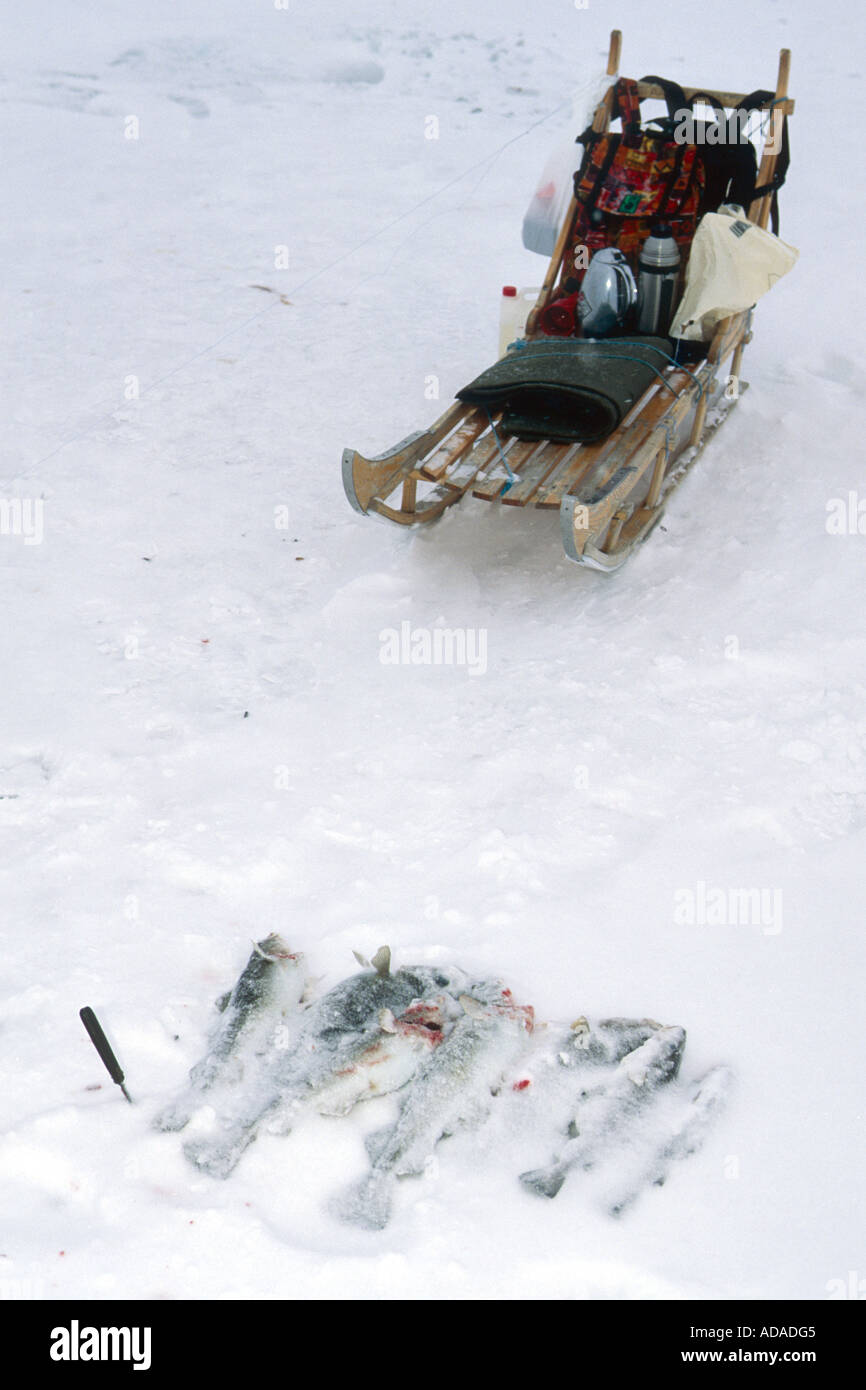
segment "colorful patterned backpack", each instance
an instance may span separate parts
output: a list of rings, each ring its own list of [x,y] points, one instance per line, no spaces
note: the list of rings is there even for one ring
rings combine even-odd
[[[699,150],[694,144],[679,143],[673,138],[672,127],[678,113],[675,84],[665,84],[669,118],[657,131],[641,125],[637,82],[622,78],[615,85],[612,120],[621,119],[622,134],[585,131],[579,138],[585,153],[574,179],[578,207],[569,254],[563,262],[563,283],[571,278],[581,279],[592,253],[604,247],[615,247],[624,253],[636,274],[640,251],[654,221],[665,220],[680,248],[681,262],[684,268],[704,197],[705,173]]]

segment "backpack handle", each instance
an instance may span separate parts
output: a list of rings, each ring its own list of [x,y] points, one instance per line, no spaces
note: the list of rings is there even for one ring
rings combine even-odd
[[[662,89],[671,121],[676,122],[678,113],[685,109],[690,109],[682,87],[673,81],[653,75],[640,78],[641,83],[656,85]]]
[[[641,134],[640,106],[641,98],[638,93],[638,83],[632,79],[620,78],[615,85],[613,119],[619,118],[621,122],[623,140],[629,144],[639,142]],[[687,104],[682,87],[675,83],[658,77],[646,77],[640,80],[660,85],[664,93],[670,119],[674,121],[678,112]]]
[[[705,91],[696,91],[685,104],[685,110],[693,111],[695,104],[701,102],[710,106],[714,111],[718,124],[722,127],[726,126],[727,120],[725,109],[716,95]]]

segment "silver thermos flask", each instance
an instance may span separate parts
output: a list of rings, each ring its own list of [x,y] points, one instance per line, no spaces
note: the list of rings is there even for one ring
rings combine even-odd
[[[639,259],[637,331],[643,335],[667,334],[671,322],[679,278],[680,252],[669,226],[663,222],[651,226],[650,234],[643,245]]]

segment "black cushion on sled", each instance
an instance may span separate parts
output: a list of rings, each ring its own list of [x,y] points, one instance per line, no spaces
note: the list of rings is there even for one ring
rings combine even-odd
[[[510,349],[506,356],[457,393],[458,400],[503,413],[501,428],[521,438],[590,442],[602,439],[614,431],[637,400],[670,363],[672,345],[668,339],[647,337],[608,339],[541,338]]]

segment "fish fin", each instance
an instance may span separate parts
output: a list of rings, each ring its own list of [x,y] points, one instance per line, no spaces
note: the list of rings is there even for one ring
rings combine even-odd
[[[386,945],[379,948],[370,961],[358,951],[353,950],[354,957],[362,967],[375,969],[381,976],[386,977],[390,974],[391,952],[389,947]]]
[[[389,946],[383,944],[373,957],[370,963],[381,976],[386,977],[390,974],[391,958],[391,951]]]
[[[232,994],[232,990],[229,990],[219,996],[215,1001],[215,1007],[219,1013],[224,1012],[228,1005]]]
[[[152,1122],[154,1128],[163,1132],[178,1132],[186,1127],[191,1117],[193,1107],[182,1098],[172,1102],[157,1113]]]
[[[383,1032],[391,1034],[396,1034],[397,1030],[395,1017],[391,1009],[383,1008],[379,1011],[378,1018],[379,1025]]]
[[[551,1199],[555,1197],[565,1182],[565,1175],[555,1169],[547,1169],[531,1170],[520,1174],[520,1182],[530,1190],[540,1196],[545,1196]]]

